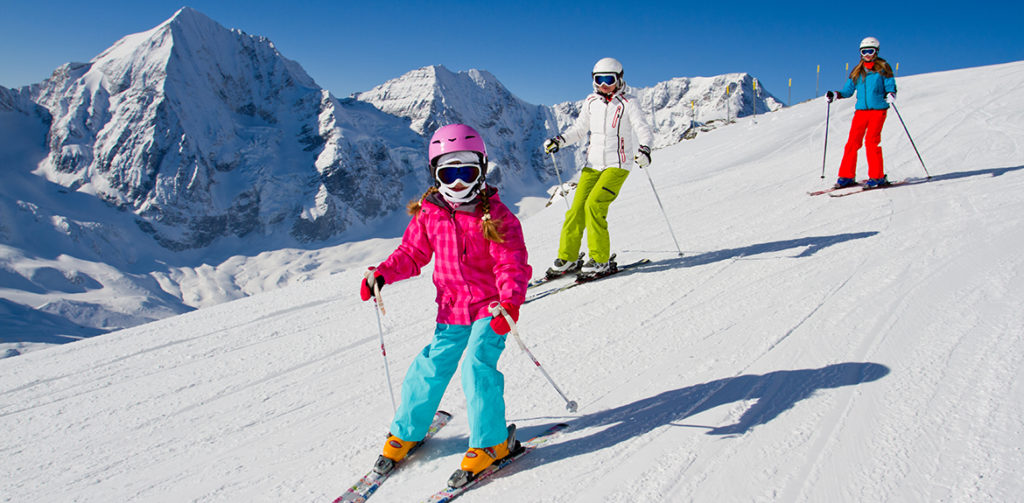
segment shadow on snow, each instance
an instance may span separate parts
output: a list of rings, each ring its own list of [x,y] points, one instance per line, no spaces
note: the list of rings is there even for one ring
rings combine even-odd
[[[806,248],[801,252],[791,258],[797,258],[808,257],[827,247],[847,241],[866,238],[876,235],[877,231],[847,233],[828,236],[816,236],[763,243],[736,248],[707,252],[675,258],[659,260],[647,265],[624,271],[617,275],[654,272],[672,269],[694,267],[734,259],[742,258],[794,249]]]
[[[995,168],[983,169],[968,171],[955,172],[933,175],[930,179],[930,181],[937,181],[958,179],[977,176],[989,175],[992,177],[996,177],[1001,176],[1009,172],[1024,170],[1024,166],[1016,166],[1018,167]]]
[[[707,428],[706,435],[741,435],[760,425],[767,423],[819,390],[855,385],[880,379],[891,371],[882,364],[847,362],[814,369],[777,371],[762,375],[742,375],[669,391],[611,409],[587,414],[568,422],[572,431],[598,429],[587,436],[549,445],[538,451],[534,466],[599,451],[644,435],[660,427],[669,426]],[[725,404],[756,399],[756,403],[750,406],[734,424],[707,427],[683,424],[684,419]],[[523,439],[537,433],[551,425],[529,427],[529,433],[524,432]]]

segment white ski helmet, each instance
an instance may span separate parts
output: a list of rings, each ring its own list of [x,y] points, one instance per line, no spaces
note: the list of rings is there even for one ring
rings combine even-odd
[[[873,48],[877,50],[881,47],[878,39],[874,37],[866,37],[861,41],[860,46],[861,49],[866,48]]]
[[[616,87],[617,90],[623,88],[625,84],[623,77],[624,72],[622,65],[617,59],[609,57],[605,57],[596,62],[592,70],[592,83],[596,92],[598,89],[598,84],[593,79],[597,74],[614,74],[617,80]]]
[[[622,64],[614,58],[608,57],[599,60],[593,67],[592,75],[602,73],[613,73],[620,77],[622,76],[623,72]]]

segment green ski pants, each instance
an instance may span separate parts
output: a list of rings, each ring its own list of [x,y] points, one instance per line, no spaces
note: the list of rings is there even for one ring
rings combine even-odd
[[[608,262],[610,255],[610,241],[607,220],[608,208],[615,199],[629,174],[628,170],[611,167],[600,171],[584,167],[580,176],[572,204],[566,214],[561,234],[558,258],[567,261],[577,260],[584,230],[586,230],[590,258],[597,262]]]

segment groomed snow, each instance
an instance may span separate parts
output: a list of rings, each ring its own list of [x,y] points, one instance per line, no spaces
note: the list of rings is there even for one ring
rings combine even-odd
[[[837,199],[805,193],[832,182],[853,111],[850,99],[832,105],[826,179],[820,179],[826,105],[822,99],[756,117],[656,152],[649,172],[634,171],[610,212],[613,246],[623,263],[649,256],[648,266],[525,305],[519,326],[527,345],[581,410],[568,415],[564,403],[511,340],[502,360],[509,417],[527,437],[560,420],[572,425],[567,433],[464,496],[463,501],[1015,501],[1024,489],[1024,262],[1024,98],[1010,91],[1024,84],[1024,62],[1004,65],[898,78],[900,110],[933,176],[931,181]],[[333,263],[355,265],[284,288],[124,330],[0,361],[0,493],[5,501],[330,501],[370,467],[382,444],[392,411],[385,385],[374,312],[355,293],[362,270],[387,256],[395,240],[375,240],[337,249],[359,254]],[[442,404],[455,418],[408,468],[396,473],[371,501],[417,501],[441,487],[465,450],[468,428],[458,377]],[[434,322],[433,288],[428,275],[385,287],[385,336],[395,386],[414,355],[429,339]],[[522,222],[537,275],[553,259],[564,206],[559,202],[544,210],[536,210]],[[883,135],[887,171],[893,179],[925,175],[895,114],[890,112]],[[651,176],[686,255],[678,258],[646,176]]]

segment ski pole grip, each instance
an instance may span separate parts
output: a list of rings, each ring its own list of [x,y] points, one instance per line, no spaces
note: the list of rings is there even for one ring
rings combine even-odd
[[[496,316],[500,314],[505,314],[505,310],[501,307],[500,302],[494,301],[489,304],[488,310],[492,316]]]
[[[386,314],[386,312],[382,301],[379,284],[378,284],[374,275],[375,271],[372,269],[366,271],[364,276],[368,284],[372,285],[375,303],[377,304],[381,314]]]
[[[503,316],[509,325],[510,331],[516,340],[521,350],[525,352],[533,359],[535,364],[539,365],[526,346],[519,335],[516,323],[505,309],[497,301],[490,303],[488,309],[492,316]]]

